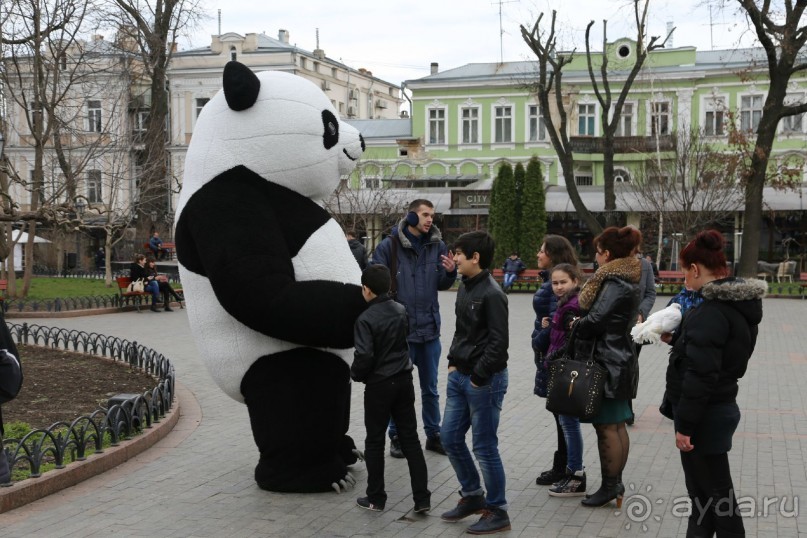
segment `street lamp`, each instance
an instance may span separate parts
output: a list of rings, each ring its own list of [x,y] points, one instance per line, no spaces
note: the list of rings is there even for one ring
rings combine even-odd
[[[151,218],[152,222],[156,222],[158,216],[158,212],[156,210],[152,210],[150,213]]]
[[[83,218],[84,215],[87,208],[87,204],[86,203],[83,199],[80,198],[76,200],[75,205],[76,212],[79,219]]]

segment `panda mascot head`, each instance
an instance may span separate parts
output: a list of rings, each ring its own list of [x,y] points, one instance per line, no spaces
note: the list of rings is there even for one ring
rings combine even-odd
[[[346,435],[350,396],[349,366],[352,360],[353,324],[366,305],[361,294],[361,272],[339,225],[323,210],[321,202],[337,188],[341,177],[351,172],[364,149],[364,140],[353,127],[340,122],[329,99],[308,79],[281,72],[254,72],[238,62],[229,62],[224,69],[222,90],[206,104],[197,120],[186,158],[185,174],[177,212],[175,239],[181,279],[187,302],[190,325],[201,356],[216,383],[232,398],[246,402],[255,439],[262,456],[255,477],[261,487],[275,491],[321,491],[344,482],[346,464],[355,462],[353,441]]]

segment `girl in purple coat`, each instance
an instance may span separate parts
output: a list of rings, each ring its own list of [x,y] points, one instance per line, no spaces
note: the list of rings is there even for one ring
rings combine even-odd
[[[551,320],[547,317],[542,320],[542,327],[550,326],[549,346],[547,356],[550,361],[559,350],[566,346],[570,328],[580,311],[578,300],[581,276],[578,268],[570,264],[558,264],[551,271],[552,290],[557,298],[557,308]],[[567,446],[567,465],[565,471],[565,477],[548,489],[550,496],[563,497],[584,496],[586,489],[586,478],[582,461],[583,441],[578,417],[559,415],[559,420]]]

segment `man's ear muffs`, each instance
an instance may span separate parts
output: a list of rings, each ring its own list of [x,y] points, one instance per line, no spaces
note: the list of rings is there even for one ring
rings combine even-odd
[[[407,224],[412,227],[416,227],[419,223],[419,217],[417,213],[413,211],[409,211],[406,216],[405,219]]]

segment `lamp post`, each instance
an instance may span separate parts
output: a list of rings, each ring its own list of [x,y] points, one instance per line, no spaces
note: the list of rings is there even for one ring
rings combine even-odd
[[[87,208],[87,203],[82,199],[80,198],[76,200],[75,205],[76,213],[80,220],[82,219],[85,213]]]

